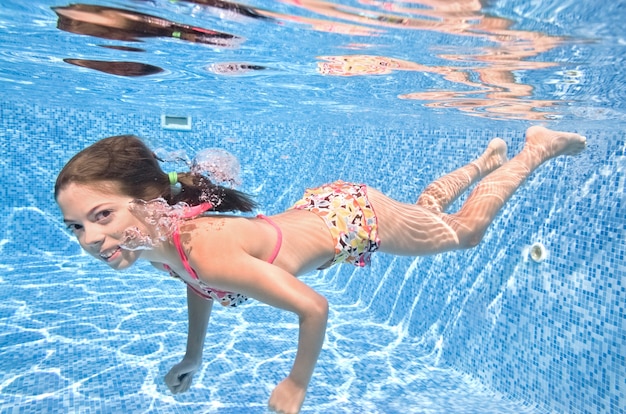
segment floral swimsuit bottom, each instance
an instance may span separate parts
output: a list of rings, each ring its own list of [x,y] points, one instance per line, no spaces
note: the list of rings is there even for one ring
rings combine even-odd
[[[311,211],[321,217],[328,227],[332,236],[336,241],[334,258],[319,268],[324,270],[336,263],[349,263],[362,268],[370,262],[371,253],[379,249],[380,242],[377,229],[377,218],[367,196],[367,187],[362,184],[349,183],[340,180],[319,187],[306,190],[303,198],[295,203],[291,208]]]

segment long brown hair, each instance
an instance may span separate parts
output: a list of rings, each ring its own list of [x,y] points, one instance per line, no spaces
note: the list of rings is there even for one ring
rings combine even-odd
[[[214,211],[237,211],[248,212],[254,210],[255,204],[251,197],[239,191],[214,184],[207,178],[201,175],[189,173],[178,173],[178,181],[181,185],[180,191],[172,191],[168,175],[161,168],[155,155],[136,135],[122,135],[105,138],[84,149],[70,159],[58,175],[55,185],[55,198],[69,183],[86,184],[114,182],[122,193],[130,197],[147,201],[163,197],[171,206],[181,201],[193,206],[206,201],[212,201]]]

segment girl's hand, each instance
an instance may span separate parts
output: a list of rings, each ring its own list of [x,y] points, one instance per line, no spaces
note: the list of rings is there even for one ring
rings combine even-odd
[[[196,372],[200,364],[184,358],[181,362],[172,367],[165,377],[165,383],[173,394],[185,392],[190,388],[192,381],[193,374]]]
[[[306,394],[306,388],[299,385],[289,377],[288,377],[277,385],[272,394],[269,401],[269,409],[277,413],[284,414],[298,414],[305,398]]]

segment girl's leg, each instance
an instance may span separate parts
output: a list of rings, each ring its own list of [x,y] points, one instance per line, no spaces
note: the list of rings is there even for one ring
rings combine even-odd
[[[438,212],[444,212],[450,204],[451,204],[474,183],[502,165],[507,160],[506,155],[507,147],[506,142],[499,138],[496,138],[491,141],[483,154],[476,160],[444,176],[429,184],[417,200],[417,204],[428,209]]]
[[[560,155],[575,155],[585,148],[585,137],[571,133],[552,131],[542,127],[532,127],[527,130],[525,147],[518,155],[494,171],[482,180],[459,211],[454,214],[447,214],[418,205],[404,204],[391,199],[370,188],[369,197],[378,218],[378,234],[381,240],[380,251],[403,255],[417,255],[432,254],[455,249],[473,247],[479,243],[487,228],[505,203],[533,171],[544,162]]]

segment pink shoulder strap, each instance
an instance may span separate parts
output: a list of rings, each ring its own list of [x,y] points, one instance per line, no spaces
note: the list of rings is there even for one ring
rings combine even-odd
[[[268,263],[272,264],[278,255],[282,245],[282,232],[279,226],[275,222],[265,215],[260,214],[256,216],[262,219],[274,227],[277,233],[277,241],[268,261]]]
[[[196,217],[209,210],[213,207],[212,203],[208,202],[205,202],[195,206],[191,206],[184,209],[183,218],[187,218],[187,219]]]
[[[183,249],[180,238],[180,234],[177,227],[172,236],[172,240],[176,248],[182,263],[186,270],[192,278],[197,280],[198,277],[195,271],[190,265],[186,255]],[[185,209],[182,217],[188,219],[196,217],[207,211],[213,207],[212,203],[208,202],[205,202],[195,206],[191,206]]]

